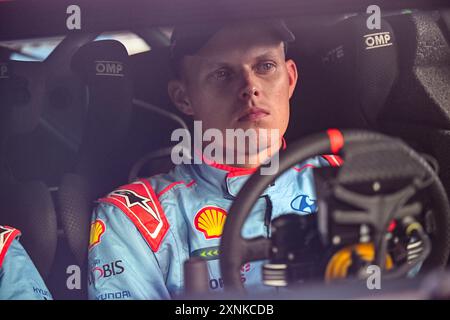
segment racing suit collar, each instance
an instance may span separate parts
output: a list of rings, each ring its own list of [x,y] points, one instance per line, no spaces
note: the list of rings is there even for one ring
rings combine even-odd
[[[232,197],[236,197],[242,187],[251,175],[259,169],[257,168],[242,168],[216,163],[212,161],[203,161],[203,163],[196,165],[197,169],[197,173],[203,181],[208,181],[211,186],[215,188],[220,188],[222,192],[225,192]],[[262,194],[263,195],[267,194],[267,190]]]
[[[242,168],[218,163],[213,160],[207,158],[199,152],[195,152],[194,156],[201,157],[202,161],[202,164],[198,165],[199,170],[199,174],[203,179],[212,183],[220,181],[221,188],[225,189],[228,194],[234,197],[236,197],[242,187],[251,175],[257,171],[259,167],[253,168]],[[282,139],[282,150],[286,150],[286,142],[283,136]],[[261,196],[267,195],[268,190],[274,186],[274,183],[265,190]]]
[[[241,168],[223,164],[219,164],[213,161],[212,161],[205,158],[204,159],[205,164],[212,167],[226,172],[228,178],[239,176],[243,176],[250,175],[257,171],[258,168]]]

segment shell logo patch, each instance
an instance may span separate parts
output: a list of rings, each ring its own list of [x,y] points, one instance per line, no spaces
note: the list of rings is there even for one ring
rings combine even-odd
[[[220,238],[222,234],[223,228],[226,218],[227,214],[225,210],[221,208],[213,206],[208,206],[199,210],[196,215],[194,220],[194,224],[197,230],[203,233],[206,239]]]
[[[91,224],[90,237],[89,246],[89,250],[93,248],[93,247],[101,242],[101,238],[104,233],[106,229],[106,227],[103,221],[99,219],[97,219]]]

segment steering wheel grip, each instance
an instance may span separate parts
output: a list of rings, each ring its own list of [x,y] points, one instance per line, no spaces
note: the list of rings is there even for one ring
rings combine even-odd
[[[429,268],[445,266],[448,259],[450,244],[450,209],[446,192],[435,172],[427,162],[412,149],[400,140],[389,137],[385,135],[361,130],[350,130],[340,131],[333,129],[326,132],[313,135],[292,144],[289,150],[280,152],[279,170],[273,175],[261,175],[261,168],[248,180],[241,190],[229,211],[223,232],[220,247],[220,266],[225,289],[241,293],[245,292],[240,275],[240,269],[243,264],[250,261],[268,259],[270,254],[270,240],[264,237],[259,237],[251,239],[244,239],[241,234],[242,227],[255,203],[266,187],[287,170],[296,164],[321,154],[338,153],[347,145],[361,142],[368,143],[385,140],[396,143],[412,158],[420,163],[434,181],[430,187],[437,214],[435,220],[437,229],[435,233],[436,239],[426,264]]]

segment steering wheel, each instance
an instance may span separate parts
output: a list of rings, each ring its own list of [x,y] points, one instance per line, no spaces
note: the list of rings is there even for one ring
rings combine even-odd
[[[422,271],[445,266],[448,260],[450,244],[450,208],[446,192],[436,173],[426,160],[400,140],[392,138],[382,134],[359,130],[347,130],[341,131],[332,128],[325,133],[312,135],[293,144],[288,150],[280,152],[279,170],[273,175],[261,175],[262,166],[252,175],[242,188],[229,211],[223,232],[220,247],[220,266],[225,290],[241,293],[245,292],[240,275],[240,269],[243,264],[252,261],[268,259],[270,254],[271,241],[263,236],[250,239],[244,239],[241,234],[242,227],[255,203],[263,191],[279,176],[294,165],[313,157],[322,154],[338,153],[343,156],[345,165],[345,150],[357,144],[369,144],[382,142],[393,143],[423,170],[431,181],[429,186],[435,214],[434,218],[433,245]]]

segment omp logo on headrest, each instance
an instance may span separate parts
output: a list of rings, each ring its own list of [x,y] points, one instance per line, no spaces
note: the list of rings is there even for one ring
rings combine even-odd
[[[118,76],[122,77],[123,75],[122,70],[123,72],[123,66],[122,62],[118,61],[95,61],[95,67],[96,75],[105,76]]]
[[[366,47],[366,50],[371,49],[383,47],[390,46],[394,43],[391,42],[392,39],[390,33],[391,32],[379,32],[381,33],[376,33],[365,35],[364,35]]]
[[[3,63],[0,63],[0,79],[5,79],[9,78],[9,74],[8,65]]]

